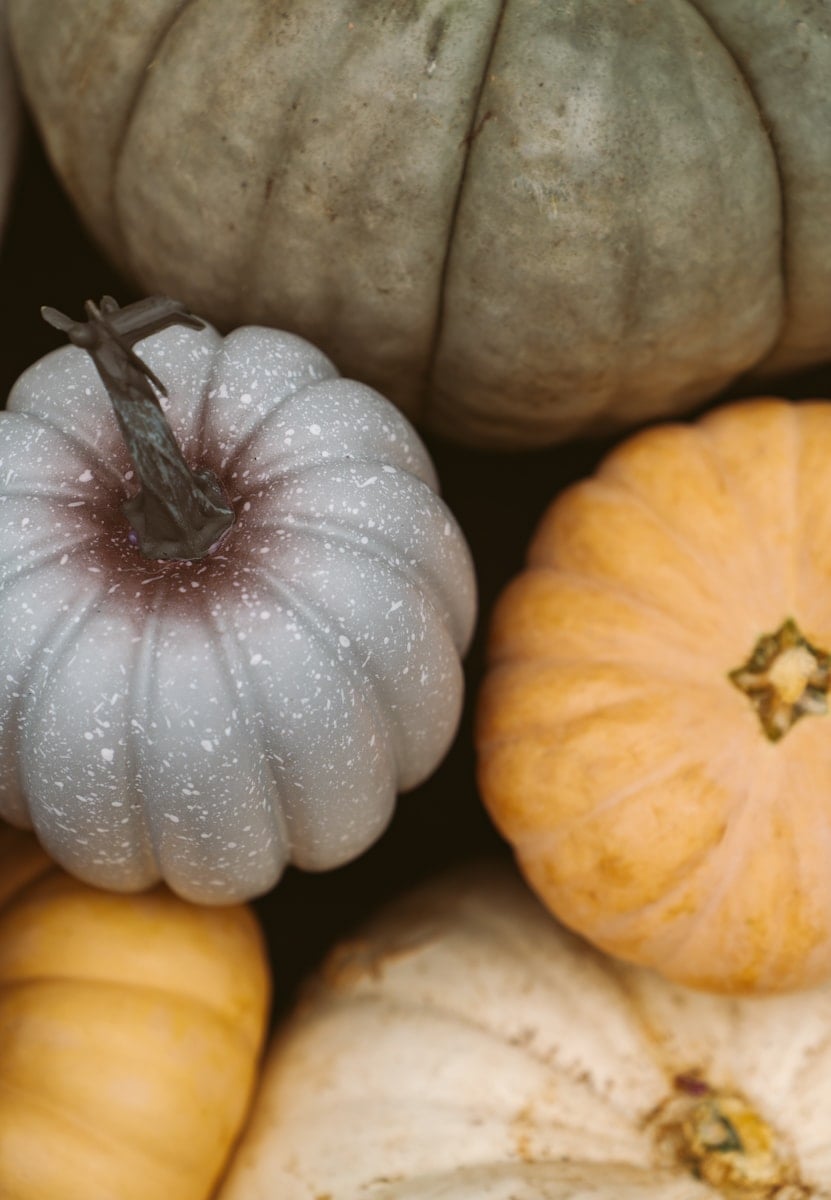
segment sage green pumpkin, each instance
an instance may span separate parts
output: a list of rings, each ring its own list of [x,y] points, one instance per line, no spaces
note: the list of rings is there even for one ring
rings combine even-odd
[[[174,295],[221,326],[260,322],[293,330],[320,344],[343,372],[373,385],[428,428],[462,441],[504,447],[538,446],[575,435],[604,432],[690,408],[751,367],[796,368],[827,356],[831,334],[831,8],[814,0],[406,0],[141,0],[9,0],[12,34],[26,93],[52,159],[79,212],[111,256],[143,290]]]

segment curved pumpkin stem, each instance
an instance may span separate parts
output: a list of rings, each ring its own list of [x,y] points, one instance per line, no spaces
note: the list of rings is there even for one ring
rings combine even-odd
[[[152,297],[121,309],[113,298],[105,296],[98,307],[90,299],[85,306],[87,322],[76,322],[53,308],[42,308],[43,319],[66,334],[70,342],[89,353],[109,395],[127,449],[142,486],[122,507],[134,530],[140,552],[150,559],[198,560],[208,554],[234,522],[234,515],[213,472],[190,470],[159,403],[158,394],[166,396],[166,388],[132,349],[134,343],[173,324],[184,325],[194,329],[204,328],[204,322],[186,311],[182,305],[165,297]]]

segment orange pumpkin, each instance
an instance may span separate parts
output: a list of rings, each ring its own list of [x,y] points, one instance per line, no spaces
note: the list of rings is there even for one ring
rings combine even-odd
[[[265,1027],[269,989],[264,946],[253,913],[246,907],[210,908],[189,905],[162,887],[140,895],[113,895],[84,885],[53,866],[31,836],[0,828],[0,1196],[12,1200],[207,1200],[245,1117]]]
[[[548,510],[533,540],[526,569],[504,590],[492,619],[489,666],[480,695],[476,736],[481,793],[497,825],[513,846],[525,876],[554,914],[602,949],[696,987],[726,992],[781,990],[808,985],[831,974],[831,727],[827,697],[831,667],[831,404],[760,399],[719,409],[695,424],[652,427],[615,449],[592,478],[569,489]]]

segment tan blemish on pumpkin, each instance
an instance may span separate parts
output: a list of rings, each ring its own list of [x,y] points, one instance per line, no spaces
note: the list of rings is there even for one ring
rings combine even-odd
[[[423,928],[414,931],[409,939],[385,945],[370,938],[356,938],[335,947],[322,968],[323,983],[327,988],[349,990],[362,981],[377,981],[382,978],[388,965],[417,952],[430,943],[439,939],[440,932]]]
[[[809,1200],[814,1192],[801,1182],[795,1160],[776,1132],[737,1089],[713,1087],[694,1070],[675,1076],[673,1093],[650,1118],[659,1162],[662,1166],[680,1166],[715,1189],[726,1200]]]
[[[534,1124],[530,1104],[522,1108],[512,1123],[512,1133],[514,1140],[516,1156],[523,1162],[534,1162],[533,1143],[531,1133],[527,1127]]]

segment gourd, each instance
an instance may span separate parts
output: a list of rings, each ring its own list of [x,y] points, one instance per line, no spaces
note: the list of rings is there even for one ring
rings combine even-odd
[[[0,234],[3,228],[15,172],[20,120],[18,89],[10,51],[7,23],[6,0],[0,0]]]
[[[269,979],[263,943],[253,913],[245,908],[206,909],[188,905],[161,888],[138,896],[120,896],[93,889],[57,870],[31,837],[5,827],[0,830],[0,1194],[8,1200],[141,1200],[153,1195],[172,1200],[208,1200],[244,1118],[252,1091],[267,1015]]]
[[[536,447],[577,435],[604,433],[688,409],[750,368],[792,369],[825,359],[831,337],[831,244],[827,216],[831,191],[831,19],[826,6],[807,0],[761,5],[755,0],[571,0],[557,5],[475,0],[368,5],[349,0],[306,0],[278,10],[267,0],[168,0],[109,6],[104,21],[94,0],[10,0],[12,34],[28,101],[58,174],[98,243],[143,290],[174,294],[223,328],[254,322],[292,329],[318,343],[344,373],[372,384],[429,429],[463,442],[502,447]]]
[[[153,299],[124,308],[107,299],[82,322],[48,314],[77,343],[50,353],[21,376],[0,419],[0,814],[17,827],[32,827],[55,860],[84,881],[121,891],[142,890],[160,879],[193,902],[229,903],[270,889],[289,860],[309,870],[324,870],[353,858],[378,837],[391,817],[397,791],[416,786],[434,769],[455,734],[462,701],[461,653],[470,639],[475,607],[474,573],[464,536],[436,492],[437,478],[425,448],[398,410],[366,386],[339,378],[327,358],[296,336],[253,326],[222,336],[169,301]]]
[[[788,996],[729,999],[686,990],[649,971],[605,958],[559,927],[506,867],[486,867],[434,881],[384,913],[333,953],[270,1048],[252,1115],[218,1200],[348,1200],[365,1195],[377,1200],[686,1200],[819,1200],[831,1191],[827,1090],[831,1061],[831,991],[828,986]]]
[[[529,546],[526,567],[504,590],[491,617],[488,667],[478,700],[476,738],[481,796],[536,891],[561,920],[603,949],[694,986],[730,991],[787,989],[808,985],[831,974],[831,843],[828,691],[831,667],[831,509],[824,480],[831,447],[831,404],[763,399],[717,408],[696,424],[661,424],[626,441],[609,455],[595,474],[554,499]]]

